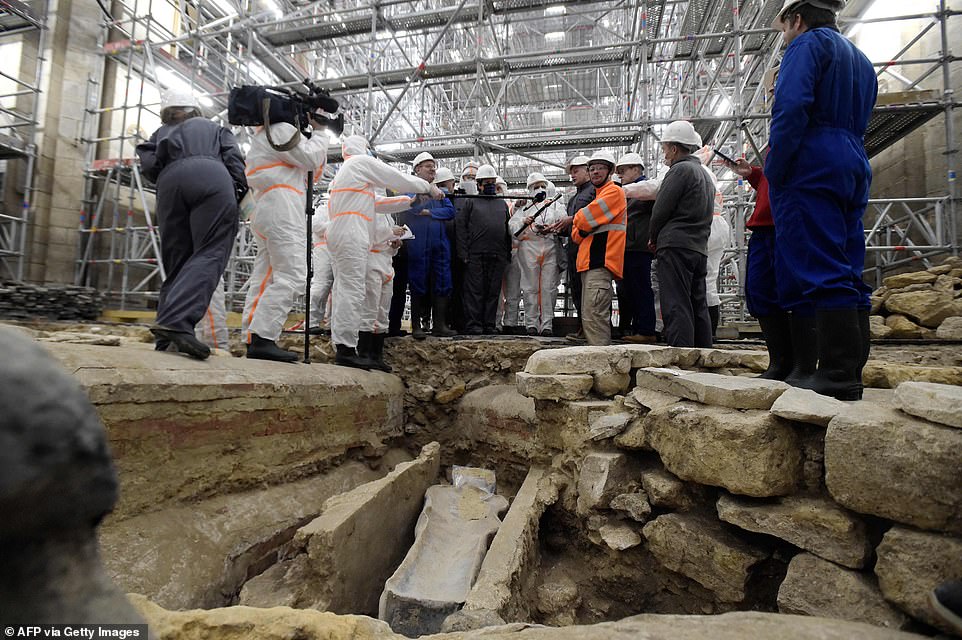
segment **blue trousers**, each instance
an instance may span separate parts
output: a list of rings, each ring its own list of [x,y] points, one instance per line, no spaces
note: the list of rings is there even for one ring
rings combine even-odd
[[[814,314],[814,305],[808,300],[794,287],[797,281],[793,278],[779,286],[778,275],[788,267],[779,263],[776,247],[776,233],[774,227],[758,227],[753,229],[748,243],[745,288],[746,303],[749,313],[756,318],[765,317],[784,312],[791,312],[809,316]]]

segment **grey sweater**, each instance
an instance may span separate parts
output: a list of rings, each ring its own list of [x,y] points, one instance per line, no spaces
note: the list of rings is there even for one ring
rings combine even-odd
[[[690,155],[673,163],[661,184],[653,209],[650,225],[649,237],[659,250],[671,247],[686,249],[707,255],[707,246],[713,213],[715,188],[708,174],[695,156]]]

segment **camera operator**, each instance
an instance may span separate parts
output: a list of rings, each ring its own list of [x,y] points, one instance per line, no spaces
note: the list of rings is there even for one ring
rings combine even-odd
[[[248,189],[244,171],[244,158],[231,131],[203,118],[195,98],[187,93],[167,92],[161,99],[161,126],[148,141],[137,146],[143,175],[157,184],[157,212],[161,242],[161,254],[167,277],[161,287],[158,303],[156,324],[150,328],[158,343],[170,343],[180,352],[198,359],[207,359],[211,349],[195,337],[194,327],[204,315],[226,266],[238,226],[238,202]]]
[[[252,139],[247,161],[247,177],[258,201],[250,223],[258,245],[244,308],[242,326],[248,358],[292,362],[299,358],[297,353],[280,349],[276,344],[294,301],[295,294],[302,287],[307,275],[304,233],[305,188],[308,171],[314,170],[315,181],[320,178],[327,155],[328,145],[326,136],[319,132],[323,126],[313,116],[309,122],[316,133],[309,138],[302,136],[294,147],[286,151],[277,150],[272,141],[288,141],[297,131],[294,125],[284,122],[259,127]]]

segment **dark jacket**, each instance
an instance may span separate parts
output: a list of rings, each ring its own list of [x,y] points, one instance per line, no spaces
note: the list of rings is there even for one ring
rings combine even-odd
[[[234,136],[229,130],[201,117],[194,117],[175,125],[163,125],[152,135],[148,142],[137,145],[136,152],[140,159],[142,174],[151,181],[156,182],[163,170],[178,160],[193,157],[208,157],[218,160],[225,166],[235,185],[235,191],[241,194],[247,191],[247,182],[245,174],[245,161]]]
[[[661,184],[654,205],[650,222],[649,237],[659,250],[671,247],[691,250],[707,256],[707,246],[713,214],[715,187],[709,175],[697,157],[690,155],[673,163]]]
[[[589,180],[577,188],[577,193],[568,200],[566,212],[568,216],[574,216],[575,213],[586,206],[594,200],[596,191],[594,186]]]
[[[510,257],[511,245],[511,238],[508,227],[508,209],[503,199],[470,199],[458,213],[456,221],[457,229],[457,254],[462,261],[473,255],[490,254],[502,254]]]
[[[649,229],[654,202],[649,200],[643,200],[627,198],[627,233],[625,251],[650,253],[648,248],[649,234]],[[634,182],[647,179],[643,176]]]

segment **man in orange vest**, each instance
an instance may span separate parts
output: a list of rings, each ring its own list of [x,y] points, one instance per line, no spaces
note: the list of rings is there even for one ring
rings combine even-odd
[[[581,314],[584,332],[588,345],[607,345],[611,343],[611,324],[612,280],[622,278],[626,237],[627,204],[623,190],[610,180],[616,164],[613,157],[609,152],[599,151],[590,158],[588,164],[589,177],[596,190],[595,199],[575,213],[572,226],[572,238],[579,246],[577,258],[577,270],[581,277],[582,287]]]

